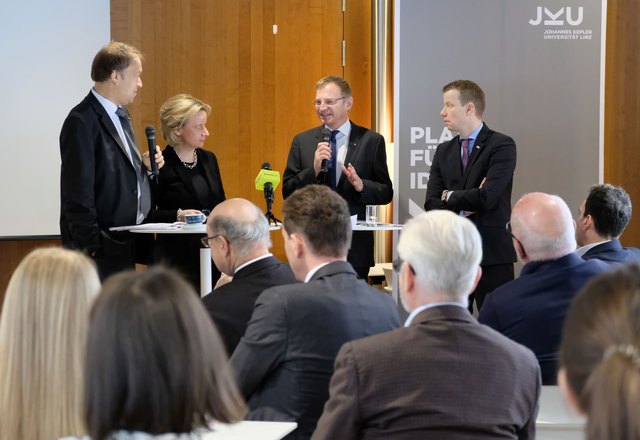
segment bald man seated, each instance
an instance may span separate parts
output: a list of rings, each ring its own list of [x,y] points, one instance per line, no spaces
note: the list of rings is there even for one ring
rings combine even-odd
[[[524,265],[518,278],[498,288],[488,295],[478,318],[480,322],[493,328],[513,340],[531,349],[540,363],[543,385],[556,385],[557,355],[563,323],[569,305],[582,286],[593,276],[607,269],[608,265],[598,260],[585,261],[576,254],[575,225],[568,207],[560,197],[543,193],[532,193],[524,196],[514,205],[510,221],[507,225],[507,231],[511,236],[516,253]]]
[[[269,251],[271,244],[268,221],[258,207],[244,199],[237,198],[224,201],[214,208],[207,221],[207,242],[211,250],[211,258],[222,274],[212,293],[205,296],[202,301],[220,332],[229,355],[231,355],[245,331],[257,298],[267,288],[297,282],[289,265],[276,259]]]

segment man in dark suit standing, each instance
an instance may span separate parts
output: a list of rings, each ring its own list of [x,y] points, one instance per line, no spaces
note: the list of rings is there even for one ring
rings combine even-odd
[[[346,258],[351,236],[350,218],[347,203],[331,189],[322,185],[309,185],[295,192],[283,204],[283,231],[285,251],[296,278],[303,283],[274,287],[264,291],[256,301],[254,311],[245,333],[229,361],[236,374],[240,388],[248,401],[250,420],[295,421],[299,426],[291,438],[309,439],[328,396],[328,386],[337,352],[345,342],[394,329],[399,326],[397,306],[388,295],[370,286],[358,277]]]
[[[598,259],[610,264],[622,264],[632,262],[640,262],[640,250],[632,247],[622,248],[619,239],[631,218],[632,212],[632,204],[629,196],[623,188],[614,186],[610,184],[599,184],[592,187],[585,201],[581,204],[576,222],[576,240],[579,247],[575,252],[585,260]]]
[[[401,234],[398,246],[399,259],[393,264],[399,278],[400,297],[406,310],[411,311],[404,328],[347,343],[339,351],[330,385],[330,395],[312,438],[317,440],[382,439],[456,439],[535,438],[535,426],[540,390],[539,367],[532,352],[477,322],[467,310],[467,298],[481,276],[482,245],[478,231],[469,220],[447,211],[436,211],[421,214],[408,221]]]
[[[424,206],[425,210],[447,209],[468,217],[476,226],[482,238],[483,249],[482,278],[470,298],[469,307],[471,311],[474,297],[479,310],[482,306],[486,294],[514,278],[513,263],[517,260],[509,237],[504,231],[504,226],[509,219],[511,211],[511,195],[514,171],[516,166],[516,147],[513,138],[491,130],[481,119],[485,108],[485,94],[478,85],[469,80],[458,80],[443,86],[444,106],[440,113],[447,128],[460,134],[438,146],[432,162]]]
[[[237,198],[223,201],[212,210],[207,222],[207,237],[203,239],[211,249],[211,256],[216,266],[222,273],[213,291],[202,299],[204,304],[217,327],[222,337],[229,355],[233,352],[245,331],[257,298],[266,288],[297,282],[288,264],[279,261],[268,251],[271,244],[269,226],[267,219],[260,209],[247,200]]]
[[[351,89],[347,81],[337,76],[328,76],[319,80],[316,86],[315,111],[322,125],[296,135],[293,139],[283,177],[283,197],[286,198],[297,189],[313,183],[325,184],[333,189],[347,201],[351,215],[357,215],[359,220],[364,220],[366,205],[384,205],[390,203],[393,197],[393,190],[387,167],[385,140],[380,134],[359,126],[349,120],[349,112],[353,103]],[[362,231],[353,233],[353,238],[347,259],[352,265],[360,278],[367,280],[370,267],[374,265],[374,241],[373,232]],[[328,142],[323,139],[322,130],[326,128],[332,132]],[[326,160],[327,170],[323,172],[323,164]]]
[[[595,275],[607,269],[608,265],[598,260],[585,261],[576,254],[575,225],[568,207],[560,197],[541,193],[531,193],[522,197],[514,206],[509,228],[515,250],[524,265],[518,278],[498,288],[487,297],[478,318],[481,323],[489,326],[515,341],[531,349],[540,363],[543,385],[555,385],[557,381],[557,368],[558,352],[564,320],[571,301],[586,282]]]
[[[142,223],[150,212],[151,204],[150,180],[147,174],[151,167],[148,152],[141,156],[128,113],[124,106],[131,104],[142,85],[140,77],[142,73],[142,56],[137,49],[124,43],[112,42],[100,50],[94,58],[90,75],[96,84],[82,102],[72,109],[64,122],[60,135],[61,169],[61,208],[60,223],[62,244],[66,247],[79,249],[92,256],[96,262],[102,281],[113,273],[134,267],[136,262],[147,263],[151,250],[152,236],[134,237],[129,232],[113,232],[108,228]],[[160,149],[156,147],[155,161],[160,168],[164,163]]]

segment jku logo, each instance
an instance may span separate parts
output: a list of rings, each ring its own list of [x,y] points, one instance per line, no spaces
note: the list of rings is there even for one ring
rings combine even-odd
[[[559,19],[565,12],[565,7],[561,8],[553,14],[548,8],[544,7],[544,13],[548,19],[544,19],[544,25],[559,26],[564,25],[564,20]],[[572,16],[572,7],[566,7],[566,21],[569,25],[576,26],[582,23],[583,19],[583,7],[578,7],[578,16],[576,20]],[[536,26],[543,22],[542,17],[542,11],[543,7],[539,6],[537,8],[537,15],[535,19],[530,19],[528,24]]]

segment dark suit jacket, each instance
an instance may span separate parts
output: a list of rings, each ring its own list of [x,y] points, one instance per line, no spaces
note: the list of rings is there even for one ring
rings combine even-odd
[[[461,145],[459,136],[438,146],[432,162],[424,206],[425,210],[440,209],[447,209],[457,213],[461,211],[476,212],[468,217],[476,226],[482,238],[483,250],[482,265],[508,264],[516,261],[516,256],[511,239],[505,231],[505,225],[509,221],[511,212],[511,196],[514,170],[516,166],[516,147],[513,139],[490,129],[485,123],[476,139],[464,175],[462,171],[460,151]],[[443,190],[454,191],[447,202],[442,202],[441,197]],[[482,188],[478,187],[486,176],[486,181]]]
[[[186,209],[211,210],[218,204],[225,200],[225,195],[217,159],[214,153],[200,148],[196,149],[198,160],[198,167],[204,171],[204,176],[209,192],[203,196],[199,196],[194,187],[192,179],[195,170],[188,170],[182,163],[172,147],[168,145],[163,152],[165,163],[164,167],[160,170],[156,198],[156,220],[162,222],[176,222],[177,209]],[[200,277],[199,263],[200,235],[196,234],[183,235],[167,234],[158,234],[154,254],[156,262],[163,262],[181,271],[199,291]],[[213,266],[212,270],[214,280],[219,279],[219,271]]]
[[[63,124],[60,135],[61,171],[61,207],[60,224],[62,244],[66,247],[80,249],[87,253],[93,253],[102,276],[106,267],[119,266],[123,269],[134,266],[136,248],[133,235],[125,232],[116,233],[108,231],[110,227],[136,224],[138,200],[137,187],[137,175],[115,126],[104,108],[91,92],[80,103],[72,109]]]
[[[640,249],[638,249],[633,247],[623,248],[618,240],[616,239],[595,246],[587,251],[582,257],[585,260],[598,259],[607,263],[612,264],[618,263],[622,264],[634,262],[640,262]]]
[[[536,359],[531,351],[478,323],[465,308],[449,305],[441,305],[419,312],[408,327],[347,343],[341,349],[335,362],[335,371],[330,384],[330,395],[312,438],[317,440],[388,439],[496,439],[535,438],[535,427],[540,389],[540,372]]]
[[[366,205],[386,205],[393,200],[393,188],[388,171],[384,138],[380,134],[356,125],[352,122],[345,164],[352,163],[364,185],[363,192],[358,194],[343,173],[338,181],[336,191],[347,201],[351,215],[357,214],[359,221],[364,219]],[[321,172],[316,178],[313,166],[313,161],[318,142],[322,142],[322,125],[296,135],[293,139],[283,179],[282,191],[284,199],[297,189],[313,183],[327,184],[327,174]],[[354,232],[348,259],[355,267],[369,267],[374,265],[373,250],[373,232]]]
[[[572,300],[585,283],[592,277],[608,268],[606,264],[598,260],[584,261],[573,252],[555,260],[528,262],[522,269],[520,277],[500,287],[487,296],[478,318],[480,322],[491,327],[513,340],[531,349],[536,355],[541,367],[543,385],[556,385],[557,353],[561,337],[562,329],[567,310]]]
[[[204,297],[202,301],[217,327],[223,339],[227,351],[230,355],[235,349],[245,331],[252,314],[255,302],[258,297],[265,289],[275,286],[295,283],[296,279],[288,264],[279,261],[272,255],[244,267],[234,274],[232,281],[220,287]]]
[[[337,352],[345,342],[397,328],[400,323],[396,304],[389,296],[371,287],[357,277],[349,262],[336,261],[320,268],[308,282],[270,288],[259,296],[246,331],[230,360],[243,393],[248,399],[251,420],[294,421],[298,423],[294,438],[306,439],[310,437],[328,394],[328,386]]]

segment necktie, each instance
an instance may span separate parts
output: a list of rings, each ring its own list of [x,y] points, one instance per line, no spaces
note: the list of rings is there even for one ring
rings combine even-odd
[[[468,147],[470,139],[462,139],[461,144],[461,150],[462,148],[461,157],[462,171],[464,172],[468,163],[469,157],[469,151]]]
[[[329,168],[329,183],[331,188],[335,190],[337,187],[337,183],[336,179],[337,169],[336,171],[337,165],[336,159],[337,157],[337,146],[336,137],[339,131],[340,130],[333,130],[331,133],[330,143],[331,151],[331,158]]]
[[[131,123],[128,111],[124,107],[119,107],[116,111],[121,123],[123,130],[125,134],[127,147],[129,150],[131,161],[137,174],[139,194],[139,204],[138,209],[142,214],[143,218],[147,216],[151,206],[149,185],[145,175],[145,171],[143,168],[141,158],[138,152],[136,138]]]

